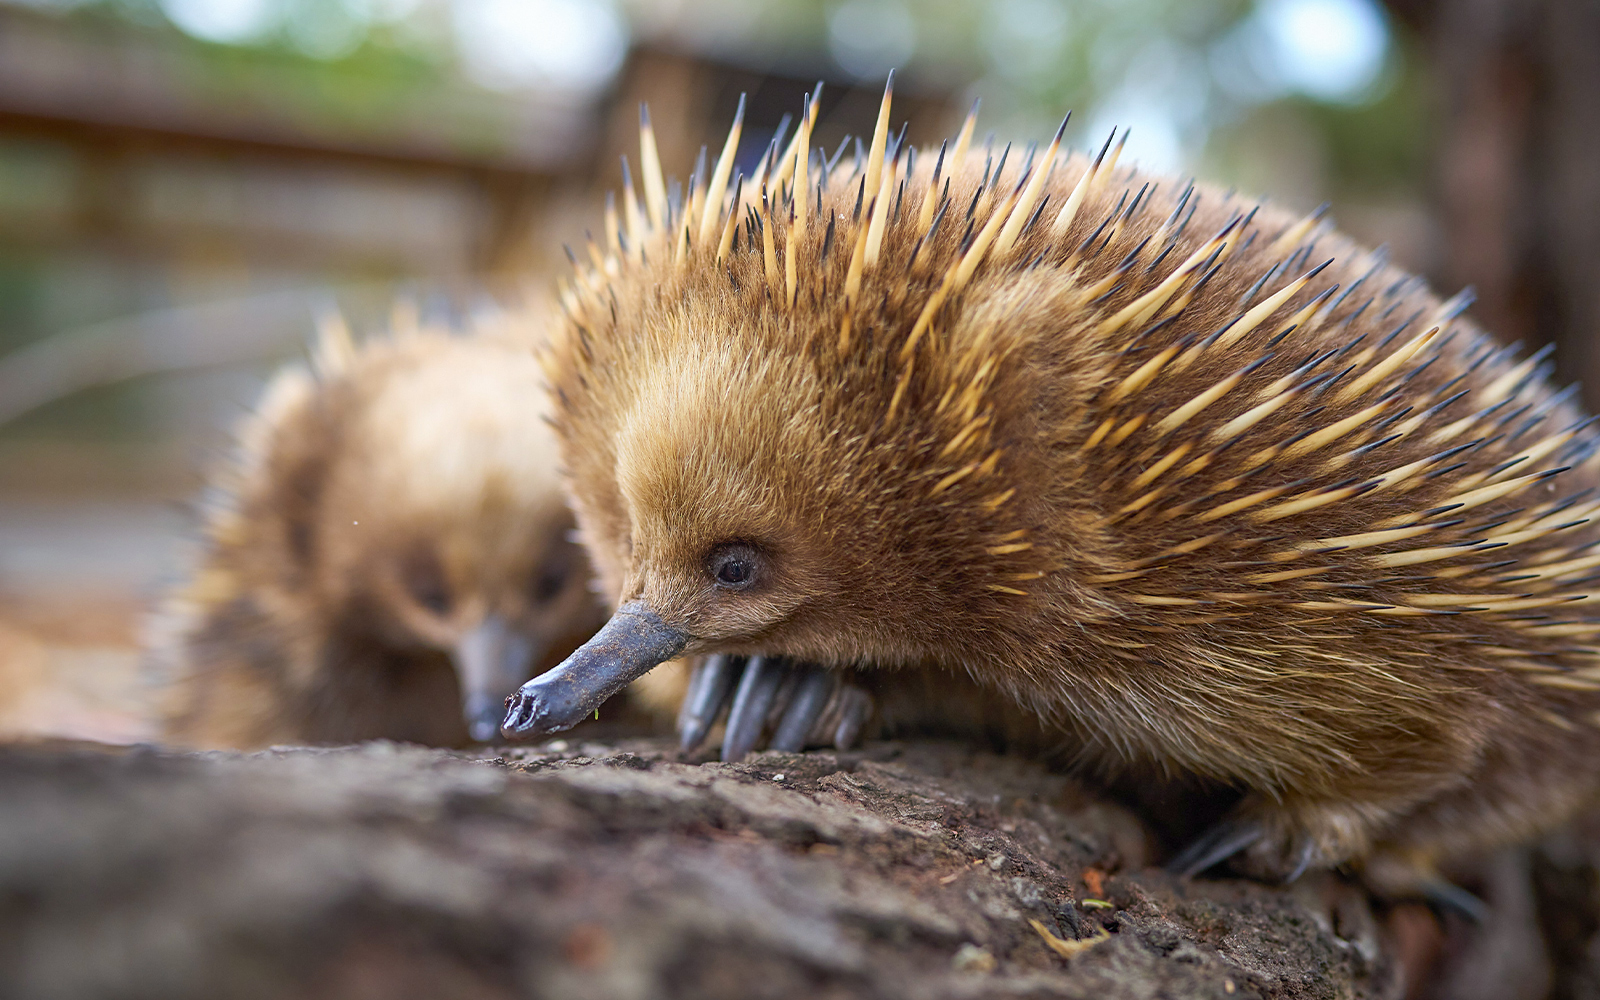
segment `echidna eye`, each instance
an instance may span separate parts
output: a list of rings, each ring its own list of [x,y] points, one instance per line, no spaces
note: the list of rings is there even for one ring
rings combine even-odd
[[[425,609],[437,615],[447,615],[451,606],[451,596],[444,572],[436,554],[430,549],[420,547],[407,554],[402,569],[403,581],[412,598]]]
[[[547,556],[535,569],[530,584],[529,594],[534,603],[540,605],[547,604],[556,599],[563,592],[581,560],[580,550],[573,540],[564,531],[549,541]]]
[[[558,596],[566,585],[567,575],[564,568],[555,568],[547,567],[537,575],[533,585],[533,597],[536,603],[543,604],[548,603]]]
[[[756,583],[760,567],[760,556],[752,546],[738,543],[719,546],[711,551],[707,561],[707,570],[718,589],[733,590],[744,590]]]

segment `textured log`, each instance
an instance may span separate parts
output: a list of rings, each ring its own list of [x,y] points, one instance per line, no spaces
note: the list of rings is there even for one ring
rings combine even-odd
[[[0,995],[19,997],[431,997],[966,997],[1362,997],[1394,995],[1399,986],[1363,897],[1331,878],[1284,891],[1242,881],[1177,885],[1149,868],[1149,836],[1130,813],[1092,797],[1072,781],[1026,764],[937,744],[881,744],[854,755],[764,753],[746,765],[677,763],[658,742],[556,744],[491,760],[379,743],[339,750],[280,750],[253,755],[104,752],[72,747],[0,748]]]

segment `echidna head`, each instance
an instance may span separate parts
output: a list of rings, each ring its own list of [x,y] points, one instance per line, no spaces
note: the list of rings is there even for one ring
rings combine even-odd
[[[573,521],[554,491],[545,502],[522,509],[493,510],[493,505],[465,505],[459,510],[376,509],[369,503],[327,527],[348,534],[367,532],[350,544],[347,564],[328,567],[341,576],[333,585],[346,593],[342,626],[368,636],[394,655],[448,658],[459,685],[463,721],[472,740],[487,740],[495,733],[504,696],[538,670],[551,646],[566,648],[593,627],[593,595],[588,593],[586,561],[581,549],[568,538]]]
[[[667,316],[656,315],[648,352],[608,366],[586,394],[575,384],[559,429],[579,528],[618,615],[607,628],[558,670],[535,680],[541,711],[511,731],[548,731],[574,725],[601,700],[658,663],[681,653],[761,654],[834,665],[923,663],[1017,592],[995,568],[1015,569],[993,550],[1015,524],[991,502],[1007,490],[986,449],[973,456],[946,447],[956,432],[934,420],[884,421],[888,393],[866,393],[800,349],[813,334],[767,330],[761,316],[733,317],[689,295]],[[933,388],[918,384],[918,400]]]
[[[488,739],[496,731],[502,700],[541,665],[548,648],[567,648],[598,624],[586,558],[570,535],[574,525],[560,488],[554,439],[526,408],[542,383],[537,366],[524,345],[430,333],[369,343],[323,374],[319,391],[307,394],[307,417],[319,421],[295,435],[280,435],[272,510],[282,523],[291,586],[328,621],[335,643],[379,651],[381,660],[449,660],[458,679],[464,721],[473,739]],[[291,461],[291,447],[306,453]]]
[[[830,594],[829,565],[819,557],[816,535],[806,523],[802,481],[820,442],[801,414],[783,412],[757,398],[765,392],[804,391],[803,379],[774,378],[774,373],[727,373],[686,373],[681,368],[648,382],[616,434],[616,466],[604,486],[623,518],[598,518],[591,525],[596,549],[622,554],[622,565],[606,567],[606,579],[620,605],[641,601],[684,636],[687,650],[698,651],[713,643],[750,643],[781,628],[799,606]]]
[[[567,663],[614,689],[677,653],[734,652],[796,655],[820,662],[851,660],[860,654],[854,635],[891,630],[867,595],[888,557],[857,534],[849,509],[859,506],[837,488],[851,480],[849,456],[835,454],[819,424],[815,381],[800,364],[783,364],[772,356],[739,371],[727,357],[700,356],[691,350],[668,364],[652,365],[630,393],[633,401],[602,450],[567,449],[581,530],[619,613],[601,634]],[[576,723],[595,702],[587,688],[583,698],[561,699],[572,711],[539,725],[553,729]]]
[[[615,464],[609,469],[585,462],[573,469],[584,528],[593,549],[606,554],[602,574],[618,606],[642,603],[680,635],[688,652],[804,646],[815,657],[831,651],[817,648],[834,630],[811,628],[818,615],[832,615],[835,600],[854,589],[846,581],[859,576],[862,551],[853,551],[827,515],[828,481],[841,476],[817,420],[816,379],[791,358],[741,359],[689,350],[672,363],[652,367],[640,381],[614,436]]]

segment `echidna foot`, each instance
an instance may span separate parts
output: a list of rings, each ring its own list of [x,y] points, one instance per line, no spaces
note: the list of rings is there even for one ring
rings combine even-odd
[[[830,744],[844,750],[854,744],[875,707],[869,694],[842,681],[838,673],[814,665],[793,663],[776,657],[739,657],[718,655],[707,657],[695,666],[677,721],[681,747],[686,753],[697,748],[725,710],[728,715],[721,757],[734,762],[758,747],[769,732],[769,748],[794,752],[809,746]]]
[[[1333,863],[1316,838],[1303,831],[1282,828],[1247,811],[1219,822],[1194,840],[1168,862],[1166,868],[1183,879],[1195,877],[1224,862],[1231,862],[1230,867],[1239,874],[1265,881],[1284,883],[1293,882],[1310,869],[1328,867]]]
[[[1379,848],[1359,866],[1360,881],[1367,890],[1377,897],[1388,900],[1420,899],[1441,913],[1454,913],[1475,924],[1484,924],[1490,916],[1489,904],[1476,894],[1454,883],[1439,872],[1432,858],[1419,852]],[[1504,864],[1504,858],[1511,855],[1499,855],[1494,859]]]
[[[1261,840],[1266,834],[1265,828],[1253,821],[1237,818],[1228,818],[1214,825],[1192,841],[1166,863],[1167,870],[1181,878],[1192,878],[1233,857]]]

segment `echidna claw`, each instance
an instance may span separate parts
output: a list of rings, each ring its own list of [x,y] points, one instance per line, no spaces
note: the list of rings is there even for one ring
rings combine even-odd
[[[1433,877],[1420,880],[1419,889],[1425,900],[1439,911],[1456,913],[1473,924],[1482,926],[1489,919],[1490,913],[1488,905],[1476,895],[1442,878]]]
[[[1257,843],[1265,834],[1264,828],[1254,822],[1232,819],[1226,819],[1213,826],[1190,843],[1166,864],[1166,869],[1180,878],[1193,878]]]
[[[815,668],[801,668],[793,690],[792,699],[784,710],[781,720],[770,744],[771,749],[790,752],[798,752],[804,749],[816,725],[838,685],[837,677],[830,672]]]
[[[726,761],[739,761],[756,747],[765,727],[767,716],[782,684],[788,677],[790,669],[781,659],[757,656],[750,659],[746,666],[734,697],[722,748],[722,759]]]
[[[737,761],[764,744],[772,749],[796,753],[808,746],[831,745],[846,750],[857,741],[876,707],[870,694],[842,680],[838,672],[813,665],[797,664],[775,657],[742,657],[713,655],[695,665],[676,724],[683,753],[697,750],[722,714],[727,716],[721,759]]]
[[[680,740],[680,749],[686,753],[697,750],[724,709],[747,662],[747,658],[717,654],[707,657],[695,665],[677,720],[677,729]]]
[[[838,721],[833,728],[832,744],[839,750],[848,750],[856,744],[872,715],[875,707],[872,697],[865,690],[846,684],[840,692],[838,710]]]
[[[1298,880],[1321,856],[1321,852],[1313,840],[1306,838],[1301,840],[1294,854],[1292,864],[1290,868],[1283,878],[1285,884],[1292,883]]]

